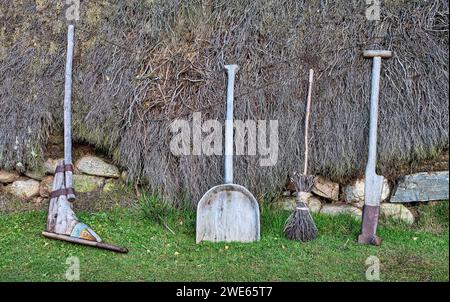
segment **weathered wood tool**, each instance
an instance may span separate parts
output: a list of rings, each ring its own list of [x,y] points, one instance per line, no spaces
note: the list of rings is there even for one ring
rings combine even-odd
[[[260,236],[260,215],[258,203],[252,194],[244,187],[233,183],[233,110],[234,88],[235,75],[238,69],[238,65],[225,65],[228,76],[227,97],[225,132],[225,184],[216,186],[210,189],[201,199],[198,204],[197,211],[196,242],[206,241],[219,242],[223,241],[228,242],[232,241],[245,242],[250,242],[259,240]]]
[[[358,243],[364,244],[381,245],[381,238],[376,235],[380,209],[380,205],[383,186],[383,176],[377,175],[376,170],[377,146],[378,112],[379,89],[381,66],[381,58],[387,59],[392,57],[392,52],[385,50],[368,50],[363,53],[364,58],[368,58],[373,59],[371,86],[370,109],[369,139],[368,158],[365,173],[365,191],[361,233],[358,238]]]
[[[295,185],[297,193],[297,203],[296,208],[286,221],[283,232],[288,239],[306,242],[315,239],[318,235],[318,230],[312,217],[307,202],[307,196],[314,185],[316,176],[308,174],[309,140],[309,123],[311,108],[312,90],[314,75],[313,69],[310,69],[309,80],[309,85],[305,118],[304,145],[305,150],[304,153],[304,165],[303,174],[295,173],[291,178],[291,180]]]
[[[78,220],[72,208],[72,202],[76,199],[73,187],[72,142],[72,133],[71,126],[72,122],[71,107],[72,81],[72,69],[74,42],[74,25],[68,25],[67,59],[66,61],[65,82],[64,111],[64,161],[59,162],[58,167],[56,168],[52,191],[50,196],[50,200],[46,230],[42,233],[45,237],[105,249],[117,252],[126,253],[129,251],[125,248],[103,243],[100,237],[88,226]]]

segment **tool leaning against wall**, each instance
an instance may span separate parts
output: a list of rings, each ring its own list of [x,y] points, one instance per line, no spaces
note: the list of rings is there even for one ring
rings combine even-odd
[[[314,175],[308,175],[308,168],[309,146],[309,123],[311,107],[312,91],[314,73],[313,69],[310,69],[309,76],[309,83],[305,119],[304,142],[304,163],[303,174],[295,173],[291,178],[291,180],[295,185],[297,193],[297,203],[295,211],[290,215],[285,224],[283,232],[288,239],[293,240],[298,240],[304,242],[310,241],[314,239],[318,236],[318,230],[311,215],[307,202],[308,195],[314,185],[316,179]]]
[[[101,238],[88,226],[78,220],[72,208],[72,204],[75,200],[75,192],[73,186],[72,141],[72,131],[71,127],[72,121],[71,103],[72,85],[72,69],[75,27],[72,24],[68,26],[67,43],[67,55],[65,77],[64,116],[64,161],[59,162],[55,172],[55,176],[53,184],[49,206],[46,230],[42,233],[45,237],[109,250],[122,253],[129,252],[126,248],[108,244],[102,242]]]
[[[365,185],[363,213],[362,220],[361,233],[358,238],[358,243],[364,244],[381,245],[381,238],[376,235],[377,228],[380,210],[380,205],[383,187],[383,176],[377,175],[376,171],[377,149],[378,112],[379,88],[380,83],[381,63],[382,58],[388,59],[392,57],[392,52],[385,50],[368,50],[363,53],[364,58],[368,58],[373,59],[371,86],[370,109],[369,138],[368,158],[365,173]]]
[[[260,239],[260,214],[258,202],[248,189],[242,186],[233,183],[233,149],[234,145],[233,132],[233,110],[234,88],[235,75],[238,69],[238,65],[225,65],[228,76],[226,113],[225,136],[225,158],[224,162],[225,166],[225,184],[216,186],[207,191],[198,203],[197,210],[196,235],[196,242],[206,241],[219,242],[223,241],[252,242]]]

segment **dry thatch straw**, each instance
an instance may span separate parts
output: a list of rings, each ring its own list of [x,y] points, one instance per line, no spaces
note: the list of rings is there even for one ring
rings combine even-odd
[[[215,0],[156,0],[152,1],[124,0],[82,1],[82,13],[78,28],[74,76],[74,133],[77,140],[90,143],[110,154],[118,164],[128,169],[131,177],[144,183],[152,190],[160,192],[167,201],[179,205],[184,198],[194,205],[209,187],[222,182],[222,157],[176,157],[169,152],[170,122],[177,117],[192,118],[193,111],[202,111],[203,119],[223,119],[226,77],[223,68],[224,63],[238,63],[241,67],[237,77],[235,119],[278,119],[280,135],[279,163],[272,167],[259,167],[257,157],[241,156],[235,160],[235,181],[244,185],[258,195],[272,192],[284,184],[288,172],[298,170],[303,162],[302,139],[308,68],[317,70],[312,113],[310,171],[343,182],[362,173],[366,161],[370,76],[370,61],[361,58],[361,50],[371,48],[392,49],[395,53],[394,58],[383,64],[380,102],[379,173],[393,176],[399,164],[431,157],[448,147],[448,1],[383,1],[380,22],[366,20],[364,1],[248,0],[237,1]],[[0,168],[13,169],[19,161],[26,167],[39,166],[48,133],[61,130],[65,27],[62,17],[62,7],[54,1],[2,0],[0,9]]]

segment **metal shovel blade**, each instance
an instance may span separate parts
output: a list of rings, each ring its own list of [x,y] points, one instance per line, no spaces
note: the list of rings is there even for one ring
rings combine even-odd
[[[211,188],[201,199],[198,205],[197,210],[196,242],[206,241],[217,242],[252,242],[260,239],[260,215],[258,203],[252,194],[245,187],[235,184],[223,184]]]

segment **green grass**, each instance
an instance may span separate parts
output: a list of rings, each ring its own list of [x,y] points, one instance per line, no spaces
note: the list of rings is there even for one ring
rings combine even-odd
[[[384,239],[381,247],[365,246],[354,243],[359,231],[359,223],[348,216],[331,217],[314,216],[321,235],[314,241],[306,244],[287,240],[281,235],[282,226],[289,213],[270,211],[262,208],[261,216],[262,228],[261,241],[249,244],[229,243],[213,244],[209,243],[195,244],[195,213],[187,211],[179,211],[159,206],[156,200],[149,198],[144,206],[145,212],[138,208],[116,208],[107,212],[79,213],[79,218],[93,227],[106,242],[120,244],[129,248],[130,252],[124,255],[47,239],[40,235],[45,226],[46,216],[44,210],[0,215],[0,281],[65,281],[66,259],[71,256],[79,256],[81,281],[365,281],[366,259],[370,256],[377,256],[381,263],[380,281],[449,281],[448,201],[432,207],[419,207],[421,222],[413,226],[407,226],[397,222],[384,221],[381,225],[378,234]],[[168,230],[167,225],[175,234]]]

